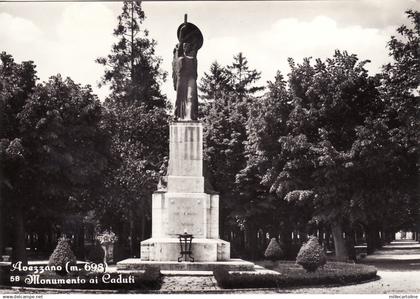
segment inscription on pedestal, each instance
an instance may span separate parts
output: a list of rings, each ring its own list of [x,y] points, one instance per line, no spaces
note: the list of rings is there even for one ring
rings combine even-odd
[[[194,237],[203,237],[203,230],[205,223],[205,214],[203,209],[203,205],[201,200],[196,198],[184,198],[170,198],[175,202],[169,206],[168,213],[168,218],[170,222],[170,234],[176,235],[185,233],[186,232],[194,235]]]

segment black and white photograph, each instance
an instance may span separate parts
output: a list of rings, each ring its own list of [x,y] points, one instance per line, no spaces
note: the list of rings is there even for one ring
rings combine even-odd
[[[0,0],[0,297],[4,299],[105,295],[109,297],[179,295],[210,296],[254,295],[298,298],[303,295],[318,298],[327,295],[400,299],[420,299],[420,0],[389,0],[151,1]]]

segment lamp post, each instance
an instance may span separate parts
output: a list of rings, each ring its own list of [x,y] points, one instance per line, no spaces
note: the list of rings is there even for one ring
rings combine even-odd
[[[179,234],[180,248],[181,251],[180,252],[181,256],[179,257],[178,258],[178,262],[182,262],[183,257],[186,262],[188,257],[190,262],[194,262],[194,258],[191,256],[192,252],[192,243],[193,235],[186,232],[183,234]]]

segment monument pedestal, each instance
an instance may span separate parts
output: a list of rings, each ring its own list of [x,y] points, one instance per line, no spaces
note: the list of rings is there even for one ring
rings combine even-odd
[[[152,238],[141,242],[141,260],[130,259],[117,263],[118,269],[140,269],[150,264],[157,265],[164,270],[181,268],[186,270],[199,269],[203,270],[214,269],[218,265],[235,269],[253,270],[253,263],[230,259],[230,243],[219,238],[219,194],[206,194],[204,188],[203,165],[203,131],[201,122],[175,122],[170,125],[170,141],[167,189],[154,192],[152,200]],[[179,235],[185,233],[192,234],[192,256],[195,262],[180,262],[183,266],[175,266],[180,256],[180,246]]]

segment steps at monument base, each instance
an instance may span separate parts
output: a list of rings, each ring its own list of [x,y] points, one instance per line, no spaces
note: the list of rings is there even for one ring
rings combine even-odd
[[[143,261],[160,261],[165,262],[169,261],[178,262],[178,258],[180,255],[180,242],[178,238],[151,238],[141,242],[141,251],[140,256]],[[211,239],[193,238],[191,246],[192,255],[196,262],[207,262],[230,261],[230,243],[220,239]]]
[[[255,271],[255,266],[253,263],[239,259],[231,259],[227,261],[207,262],[187,262],[165,261],[143,261],[137,258],[132,258],[130,259],[123,260],[117,263],[117,270],[144,270],[148,267],[153,266],[159,267],[161,271],[213,271],[220,267],[227,269],[229,271]]]

